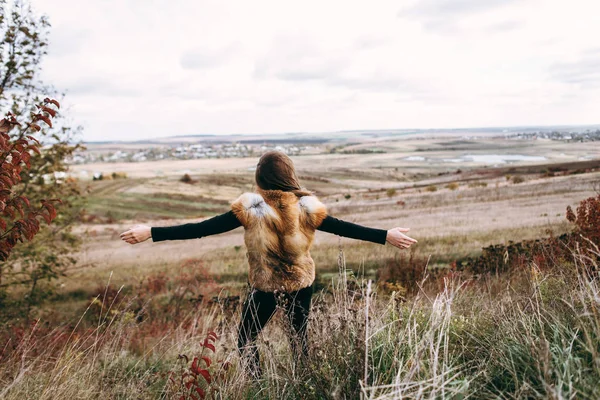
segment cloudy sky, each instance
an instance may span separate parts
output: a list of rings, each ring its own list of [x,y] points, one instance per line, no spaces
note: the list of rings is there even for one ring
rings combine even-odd
[[[52,24],[49,53],[44,62],[43,78],[68,94],[64,100],[73,119],[84,126],[85,140],[137,139],[184,134],[315,132],[356,129],[427,128],[600,123],[600,30],[596,0],[460,0],[294,1],[114,0],[93,1],[71,0],[31,0],[37,12],[47,14]]]

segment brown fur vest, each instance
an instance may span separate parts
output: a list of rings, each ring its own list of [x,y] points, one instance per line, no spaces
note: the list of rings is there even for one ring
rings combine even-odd
[[[327,216],[326,207],[314,196],[297,197],[294,193],[277,190],[259,190],[255,193],[243,193],[232,205],[232,210],[245,229],[245,241],[249,266],[249,283],[258,290],[269,292],[279,291],[290,292],[311,286],[315,278],[315,266],[309,251],[314,238],[315,230]]]

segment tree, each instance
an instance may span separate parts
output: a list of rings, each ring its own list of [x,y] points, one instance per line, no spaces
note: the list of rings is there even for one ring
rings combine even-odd
[[[50,24],[45,16],[37,17],[25,0],[0,1],[0,112],[12,114],[4,121],[11,125],[4,139],[28,148],[24,155],[40,149],[40,156],[30,158],[11,189],[14,198],[27,198],[32,206],[41,204],[52,205],[44,199],[62,199],[52,226],[42,225],[33,239],[11,247],[12,253],[0,266],[0,309],[7,300],[6,290],[10,288],[23,292],[27,310],[47,293],[40,283],[49,281],[63,274],[67,268],[75,263],[73,252],[77,250],[79,240],[71,232],[71,228],[81,215],[83,208],[82,192],[78,182],[63,175],[69,170],[65,160],[81,147],[73,142],[80,129],[69,127],[65,118],[57,114],[52,103],[42,100],[58,97],[56,90],[40,81],[39,76],[42,57],[46,55],[47,41]],[[48,119],[47,123],[39,124],[38,113]],[[31,120],[28,124],[14,124],[18,121]],[[35,135],[30,135],[33,128]]]
[[[10,112],[5,119],[0,120],[0,213],[0,261],[6,262],[16,243],[32,239],[40,230],[39,216],[49,224],[56,216],[56,210],[52,203],[59,200],[42,200],[41,205],[38,209],[33,206],[28,198],[14,191],[13,188],[18,186],[21,181],[22,172],[28,171],[31,167],[31,161],[33,152],[40,156],[39,143],[33,136],[29,135],[13,138],[8,134],[15,126],[22,126]],[[40,105],[40,113],[33,115],[33,121],[27,124],[27,128],[37,131],[41,129],[37,122],[41,120],[51,125],[51,118],[56,111],[46,105]],[[50,99],[46,99],[45,104],[52,102],[58,107],[59,103]],[[0,268],[0,285],[2,282],[2,272]]]

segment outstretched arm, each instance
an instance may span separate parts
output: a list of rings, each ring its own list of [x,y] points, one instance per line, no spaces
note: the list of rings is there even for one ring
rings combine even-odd
[[[418,241],[405,235],[404,232],[408,232],[409,228],[395,228],[387,230],[371,228],[341,220],[328,215],[317,229],[323,231],[346,237],[378,243],[383,245],[387,242],[399,248],[407,248]]]
[[[211,218],[198,223],[190,223],[181,225],[166,227],[151,227],[144,225],[137,225],[120,235],[121,239],[131,244],[139,243],[151,238],[155,242],[167,240],[182,240],[198,238],[226,232],[242,226],[231,210],[228,212]]]

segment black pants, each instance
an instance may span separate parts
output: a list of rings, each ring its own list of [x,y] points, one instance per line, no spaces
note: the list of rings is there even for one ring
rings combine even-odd
[[[278,307],[283,308],[292,328],[290,339],[295,358],[308,355],[307,332],[307,324],[313,287],[308,287],[291,293],[277,292],[264,292],[253,288],[243,305],[241,321],[238,332],[238,348],[242,356],[248,356],[250,372],[256,375],[260,375],[259,356],[255,341],[258,334],[268,322]],[[301,347],[301,355],[298,351],[298,341]]]

